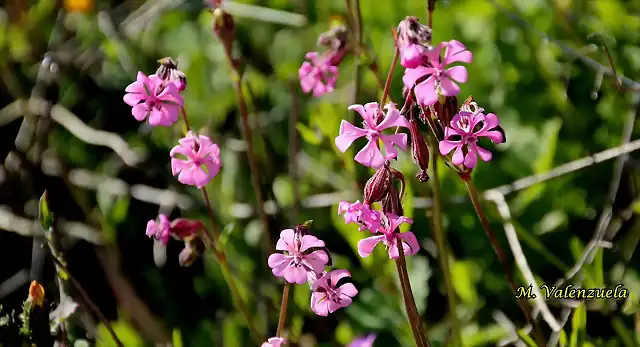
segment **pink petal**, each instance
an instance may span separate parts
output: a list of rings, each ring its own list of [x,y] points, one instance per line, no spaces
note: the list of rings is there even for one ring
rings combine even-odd
[[[438,98],[435,88],[435,78],[431,76],[423,82],[416,85],[414,91],[417,100],[421,105],[428,106],[434,105]]]
[[[189,166],[188,162],[179,159],[173,158],[171,160],[172,175],[174,176],[181,172],[183,170],[187,169]]]
[[[305,284],[307,280],[307,272],[304,268],[297,266],[289,266],[288,268],[284,270],[284,278],[290,283],[301,284]]]
[[[156,224],[155,220],[149,220],[146,227],[146,234],[147,236],[152,237],[156,234]]]
[[[356,112],[364,119],[368,119],[369,117],[363,105],[358,104],[354,104],[349,106],[348,109]]]
[[[393,127],[400,126],[409,128],[409,124],[406,118],[400,114],[400,112],[394,107],[388,110],[385,117],[379,125],[375,128],[381,131],[388,128]]]
[[[146,99],[146,95],[145,95],[141,93],[126,93],[123,98],[124,102],[130,106],[134,106],[143,101]]]
[[[194,166],[192,170],[193,170],[192,176],[196,187],[201,188],[205,186],[209,181],[212,177],[200,167],[196,166]]]
[[[491,160],[492,158],[492,153],[489,151],[477,145],[474,145],[473,148],[481,158],[483,161],[487,162]]]
[[[392,144],[398,146],[401,150],[405,151],[407,147],[407,134],[403,133],[399,133],[397,134],[384,134],[380,135],[380,140],[384,143],[386,152],[389,152],[393,148]],[[396,155],[390,158],[388,156],[387,159],[390,159],[396,156]]]
[[[381,168],[384,164],[384,158],[380,150],[377,145],[377,141],[370,140],[356,155],[354,159],[363,165],[376,169]]]
[[[453,80],[460,83],[464,83],[467,82],[468,77],[468,73],[466,68],[463,66],[454,66],[454,67],[447,69],[446,72],[448,77]]]
[[[305,56],[306,60],[311,60],[313,63],[318,56],[318,53],[316,52],[308,52]]]
[[[276,250],[285,251],[292,253],[294,252],[293,246],[295,233],[293,229],[284,229],[286,230],[282,230],[280,234],[280,238],[277,242],[276,246]]]
[[[291,257],[286,256],[280,253],[272,253],[268,258],[268,264],[270,268],[274,268],[279,266],[283,264],[284,263],[288,263],[291,259]]]
[[[312,247],[324,247],[325,243],[314,236],[310,235],[304,235],[301,240],[301,244],[300,251],[303,252]]]
[[[359,255],[364,258],[369,256],[373,251],[373,250],[378,243],[382,241],[385,236],[383,235],[377,235],[379,236],[374,236],[363,239],[359,241],[357,246]]]
[[[340,292],[346,296],[351,297],[355,297],[358,293],[358,291],[355,286],[351,283],[346,283],[339,287]]]
[[[470,149],[464,158],[464,166],[471,169],[475,167],[477,163],[477,157],[476,152],[472,149]]]
[[[455,147],[461,146],[461,142],[455,142],[447,140],[444,140],[439,142],[439,150],[442,155],[446,155],[452,151]]]
[[[419,244],[414,234],[415,233],[409,232],[399,233],[398,237],[402,239],[410,248],[411,249],[411,253],[409,253],[413,255],[417,254],[420,248]]]
[[[328,305],[328,301],[329,300],[325,299],[325,295],[321,293],[316,293],[314,292],[311,297],[311,305],[312,311],[318,315],[323,316],[328,316],[329,310]]]
[[[460,146],[457,146],[453,156],[452,158],[452,162],[457,165],[459,165],[463,163],[464,161],[464,155],[461,144]]]
[[[136,81],[130,84],[125,88],[125,92],[132,93],[137,93],[147,95],[149,94],[145,88],[149,83],[149,80],[147,76],[143,73],[142,72],[138,72],[137,74]]]
[[[440,85],[442,92],[443,95],[448,96],[455,96],[460,93],[460,89],[458,85],[450,79],[445,77],[440,81]]]
[[[406,68],[415,68],[421,65],[423,55],[426,50],[426,48],[418,44],[409,44],[399,47],[401,58],[401,65]]]
[[[412,88],[417,80],[425,76],[433,73],[436,69],[420,66],[416,68],[407,68],[403,77],[403,81],[404,85],[408,88]]]
[[[157,108],[155,107],[151,109],[151,110],[149,118],[149,124],[153,126],[163,125],[165,122],[165,115],[164,111],[166,111],[162,108]]]
[[[340,151],[344,153],[356,139],[367,135],[367,131],[363,129],[356,127],[350,123],[345,120],[342,120],[340,128],[340,135],[335,138],[335,142],[336,146]]]
[[[456,40],[452,40],[447,43],[443,63],[443,65],[448,65],[454,62],[472,63],[473,57],[471,52],[460,42]]]
[[[179,175],[178,176],[178,181],[186,185],[195,185],[194,174],[194,169],[190,164],[190,166],[181,171]]]
[[[339,269],[341,270],[334,270],[328,273],[327,276],[329,279],[329,286],[333,287],[337,287],[336,286],[339,280],[346,277],[350,277],[350,275],[349,271],[344,269]]]
[[[132,110],[132,114],[135,119],[139,121],[144,121],[146,118],[148,114],[148,105],[145,103],[141,103],[134,106],[133,106]]]
[[[394,241],[392,241],[392,245],[390,245],[388,250],[389,258],[392,259],[397,259],[399,258],[398,247],[396,239],[394,237]],[[411,248],[406,243],[402,242],[401,243],[404,253],[405,256],[411,254]]]
[[[331,313],[332,313],[340,309],[340,308],[347,307],[352,303],[352,299],[350,297],[346,296],[341,296],[340,299],[340,303],[335,302],[331,300],[328,304],[330,314]]]
[[[485,124],[487,128],[488,129],[492,129],[500,125],[500,121],[498,117],[494,114],[492,113],[488,113],[490,114],[485,115]]]
[[[317,273],[321,273],[324,269],[325,265],[327,264],[329,259],[327,255],[324,251],[318,250],[304,256],[303,262],[306,262],[309,267],[313,269],[313,271]]]
[[[494,143],[499,144],[497,143],[502,143],[504,140],[503,134],[501,132],[497,131],[487,131],[476,135],[479,136],[483,136],[487,137]]]

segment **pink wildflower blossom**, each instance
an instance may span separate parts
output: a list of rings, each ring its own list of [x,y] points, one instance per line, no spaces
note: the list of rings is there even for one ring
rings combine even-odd
[[[480,147],[477,143],[479,137],[488,137],[493,143],[502,143],[504,138],[501,132],[495,129],[500,125],[499,119],[493,112],[486,115],[480,111],[474,112],[461,111],[456,115],[452,119],[449,126],[445,128],[445,138],[439,144],[439,150],[442,155],[446,155],[455,149],[452,159],[452,162],[457,165],[464,164],[464,166],[471,169],[475,167],[477,163],[477,155],[485,162],[492,160],[492,153],[487,150]]]
[[[305,57],[311,62],[305,61],[299,69],[299,77],[302,89],[304,93],[308,93],[313,90],[313,96],[318,97],[334,90],[337,79],[338,71],[338,67],[331,64],[331,59],[324,59],[316,52],[308,52]]]
[[[280,337],[271,337],[265,342],[260,346],[263,347],[280,347],[281,345],[286,343],[286,341],[284,338]]]
[[[163,79],[156,75],[151,75],[147,77],[144,73],[138,71],[137,80],[125,88],[126,93],[123,99],[129,106],[132,106],[132,114],[136,120],[143,121],[148,118],[151,126],[170,126],[178,120],[180,108],[183,104],[183,99],[180,95],[174,83],[164,83]]]
[[[348,307],[352,302],[352,298],[359,292],[352,283],[345,283],[338,287],[337,285],[339,280],[345,277],[350,277],[350,273],[346,270],[334,270],[324,274],[314,282],[311,286],[312,293],[311,304],[312,311],[321,316],[325,316],[336,311],[341,308]]]
[[[427,26],[420,23],[417,17],[407,17],[398,24],[398,36],[397,45],[400,52],[401,65],[406,68],[415,68],[421,65],[427,52],[430,48],[429,43],[431,39],[431,29]]]
[[[380,226],[381,220],[381,212],[371,209],[368,204],[362,204],[359,200],[352,204],[345,201],[339,203],[338,211],[339,215],[344,213],[345,224],[355,223],[359,224],[359,232],[365,229],[369,229],[372,232],[376,232]]]
[[[286,229],[281,232],[280,237],[276,245],[276,250],[285,251],[289,254],[274,253],[270,255],[268,259],[268,264],[272,269],[273,274],[279,277],[283,277],[290,283],[303,284],[307,282],[307,272],[321,273],[328,262],[328,256],[324,250],[315,250],[307,253],[310,249],[325,246],[324,242],[311,235],[302,235],[296,232],[292,229]]]
[[[151,238],[152,237],[161,241],[165,245],[167,244],[170,236],[170,232],[171,228],[170,222],[167,216],[161,213],[158,217],[158,222],[155,220],[149,220],[147,224],[146,231],[146,235]]]
[[[212,142],[209,137],[201,135],[196,135],[190,130],[185,137],[179,140],[179,144],[170,151],[172,172],[174,176],[179,174],[178,181],[184,184],[197,186],[199,188],[204,187],[211,179],[217,175],[221,167],[220,152],[218,145]],[[177,157],[178,154],[184,157],[184,159]]]
[[[384,108],[388,110],[383,117],[377,102],[373,102],[363,105],[350,105],[349,110],[355,110],[363,119],[363,128],[359,128],[343,119],[340,128],[339,136],[335,138],[335,143],[338,149],[344,153],[356,139],[366,136],[369,142],[356,154],[354,159],[361,164],[372,168],[377,169],[383,166],[386,160],[390,160],[397,157],[398,153],[394,145],[404,151],[407,146],[407,135],[403,133],[393,134],[383,134],[382,131],[389,128],[400,126],[409,128],[408,121],[400,113],[394,104],[390,103]],[[378,140],[382,141],[385,147],[386,154],[384,156],[380,149]]]
[[[463,83],[467,81],[468,75],[465,66],[455,66],[447,69],[446,67],[455,62],[472,63],[472,54],[463,44],[453,39],[452,41],[440,43],[435,49],[424,52],[429,59],[429,65],[406,69],[403,79],[404,84],[408,88],[415,86],[414,92],[418,103],[427,106],[433,105],[438,99],[439,94],[446,96],[455,96],[461,91],[456,82]],[[442,48],[445,48],[444,55],[444,59],[440,57]]]
[[[369,335],[362,337],[357,338],[355,339],[348,345],[345,347],[372,347],[374,342],[376,338],[376,334],[369,334]]]
[[[403,232],[405,233],[396,232],[396,229],[403,223],[407,223],[411,224],[414,222],[410,219],[402,216],[399,217],[392,214],[386,214],[386,222],[377,230],[383,234],[374,236],[363,239],[358,242],[358,252],[361,257],[366,257],[370,255],[377,244],[381,242],[388,248],[389,258],[396,259],[399,257],[397,239],[400,239],[402,243],[405,256],[406,255],[416,255],[420,247],[416,238],[412,232]]]

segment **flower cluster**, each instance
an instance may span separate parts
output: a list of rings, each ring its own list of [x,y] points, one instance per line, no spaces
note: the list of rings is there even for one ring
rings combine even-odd
[[[311,308],[317,315],[325,316],[351,304],[353,297],[359,292],[352,283],[344,283],[343,278],[350,277],[350,273],[346,270],[325,271],[325,266],[331,266],[330,254],[323,241],[309,233],[309,223],[297,226],[293,229],[287,229],[282,231],[276,245],[276,249],[286,253],[276,253],[269,255],[268,264],[275,276],[282,277],[291,284],[301,284],[308,283],[311,288]]]
[[[346,26],[340,24],[335,26],[328,31],[320,35],[318,39],[318,45],[323,46],[327,48],[324,53],[312,52],[307,53],[305,57],[308,61],[305,61],[299,69],[298,73],[302,89],[304,93],[312,92],[314,97],[318,97],[333,91],[338,77],[338,67],[348,52],[347,43],[347,30]]]
[[[178,120],[181,110],[187,120],[184,111],[184,100],[180,93],[186,89],[187,81],[185,74],[177,68],[177,63],[172,59],[167,57],[159,60],[159,66],[156,73],[148,76],[142,72],[138,72],[137,80],[125,88],[126,93],[123,98],[125,103],[132,107],[132,116],[139,121],[148,120],[149,125],[170,127]],[[169,153],[172,173],[180,183],[203,188],[218,174],[221,168],[220,149],[209,137],[197,134],[190,130]],[[196,234],[205,227],[200,221],[181,218],[170,221],[167,215],[161,214],[156,219],[147,222],[146,234],[166,245],[171,237],[185,242],[185,247],[179,255],[179,261],[181,265],[188,266],[201,254],[203,246],[201,241]]]

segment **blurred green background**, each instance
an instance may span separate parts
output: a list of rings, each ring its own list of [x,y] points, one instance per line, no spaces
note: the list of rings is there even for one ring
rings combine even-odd
[[[145,346],[173,341],[174,346],[252,346],[243,318],[234,309],[218,264],[208,255],[187,269],[179,266],[177,257],[182,245],[173,240],[165,250],[144,235],[145,223],[160,213],[207,220],[200,192],[177,182],[171,175],[168,153],[180,136],[181,126],[151,128],[134,120],[121,96],[139,71],[154,73],[157,59],[171,55],[189,78],[184,101],[193,128],[221,145],[223,168],[208,187],[230,264],[258,326],[267,337],[275,334],[283,281],[270,274],[260,242],[265,231],[257,215],[236,100],[223,48],[212,32],[212,14],[201,1],[4,0],[0,16],[0,281],[0,302],[5,313],[19,309],[31,279],[44,281],[48,301],[56,301],[52,264],[39,262],[30,221],[36,217],[38,198],[47,188],[54,212],[65,221],[63,247],[71,272],[80,280],[108,318],[127,347]],[[331,249],[335,268],[348,268],[360,293],[351,306],[324,318],[310,312],[308,286],[294,287],[287,326],[289,339],[299,346],[342,346],[366,332],[379,334],[375,346],[411,346],[413,340],[405,314],[394,265],[379,248],[372,257],[361,259],[356,252],[357,240],[366,236],[337,216],[338,201],[362,199],[360,188],[373,172],[365,172],[348,156],[338,152],[333,143],[341,120],[353,117],[347,106],[380,99],[375,76],[366,66],[375,62],[383,82],[393,55],[392,29],[408,14],[426,20],[426,1],[360,1],[365,53],[357,60],[350,55],[341,65],[336,91],[316,99],[301,93],[297,72],[307,51],[316,51],[316,36],[327,30],[333,17],[347,15],[344,0],[250,0],[234,2],[227,7],[237,23],[234,54],[246,64],[244,92],[247,97],[262,190],[270,218],[270,239],[276,240],[281,229],[312,219],[314,232]],[[640,80],[640,1],[604,0],[437,0],[433,29],[434,42],[458,39],[475,54],[459,99],[472,95],[482,107],[500,116],[509,141],[493,149],[494,160],[477,166],[472,177],[480,191],[493,188],[617,146],[640,136],[640,126],[633,111],[637,92],[616,90],[616,80],[574,58],[540,32],[605,66],[610,66],[598,33],[607,45],[618,74]],[[569,346],[640,346],[639,259],[635,251],[640,235],[639,155],[632,153],[622,161],[608,160],[506,195],[523,251],[538,282],[552,284],[577,262],[597,228],[600,215],[609,205],[613,210],[603,238],[612,246],[598,249],[593,262],[582,267],[574,282],[586,287],[612,287],[621,282],[632,293],[627,301],[594,300],[572,310],[559,341]],[[493,346],[515,334],[507,321],[522,329],[525,323],[462,184],[453,172],[440,164],[444,219],[465,346]],[[432,182],[422,184],[413,178],[418,171],[406,152],[393,165],[407,176],[408,194],[403,206],[423,249],[408,260],[413,293],[434,347],[444,345],[449,327],[446,294],[429,223]],[[23,147],[15,141],[24,116],[38,118],[43,102],[27,109],[25,101],[34,95],[54,102],[51,124],[38,126],[35,143]],[[46,52],[57,64],[56,78],[45,87],[37,72]],[[0,326],[0,345],[11,347],[21,344],[15,324]],[[508,249],[499,213],[489,200],[484,206],[504,248]],[[399,104],[402,97],[402,68],[395,70],[390,97]],[[95,328],[98,346],[114,346],[103,327]],[[552,312],[559,318],[567,303],[549,301]],[[362,85],[354,100],[354,77],[359,63]],[[517,283],[527,284],[514,264]],[[44,344],[50,342],[44,334],[36,336]]]

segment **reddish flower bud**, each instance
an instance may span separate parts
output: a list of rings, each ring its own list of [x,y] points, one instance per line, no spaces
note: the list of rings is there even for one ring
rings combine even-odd
[[[32,281],[29,288],[29,294],[28,298],[32,301],[34,305],[41,307],[43,306],[45,295],[44,287],[39,283],[36,281]]]
[[[203,223],[198,220],[191,220],[183,218],[177,218],[171,222],[170,229],[170,234],[176,238],[183,240],[190,237],[190,236],[194,235],[204,227]]]
[[[423,137],[419,128],[418,123],[414,118],[409,120],[409,127],[411,138],[411,150],[412,158],[415,164],[420,168],[420,172],[415,177],[421,182],[427,182],[429,178],[427,171],[429,163],[429,150],[427,145]]]
[[[232,51],[232,46],[235,36],[235,25],[233,17],[225,11],[220,7],[216,7],[213,12],[213,30],[216,35],[222,43],[226,53],[230,55]],[[221,4],[217,4],[218,6]],[[222,1],[215,1],[218,2]]]
[[[187,81],[186,76],[183,72],[179,70],[177,64],[171,57],[166,57],[158,60],[159,66],[157,70],[156,69],[156,74],[165,81],[172,82],[176,85],[178,91],[183,91],[186,87]]]
[[[400,216],[404,215],[403,208],[401,202],[400,194],[394,184],[389,185],[389,193],[382,202],[382,206],[384,214],[388,214],[388,213]]]
[[[313,222],[313,220],[309,220],[301,224],[296,225],[294,228],[294,232],[300,235],[301,236],[307,235],[310,233],[309,229]]]
[[[446,97],[444,104],[440,105],[438,116],[441,122],[443,127],[447,127],[457,112],[458,108],[458,101],[456,96]]]
[[[376,170],[375,174],[367,181],[364,190],[364,204],[371,205],[372,203],[381,201],[388,194],[388,190],[391,183],[391,172],[388,165],[389,162],[386,162],[383,166]]]
[[[206,248],[202,240],[194,235],[185,238],[185,245],[184,249],[180,252],[179,257],[179,262],[181,266],[186,267],[190,266],[196,260],[202,255]]]

